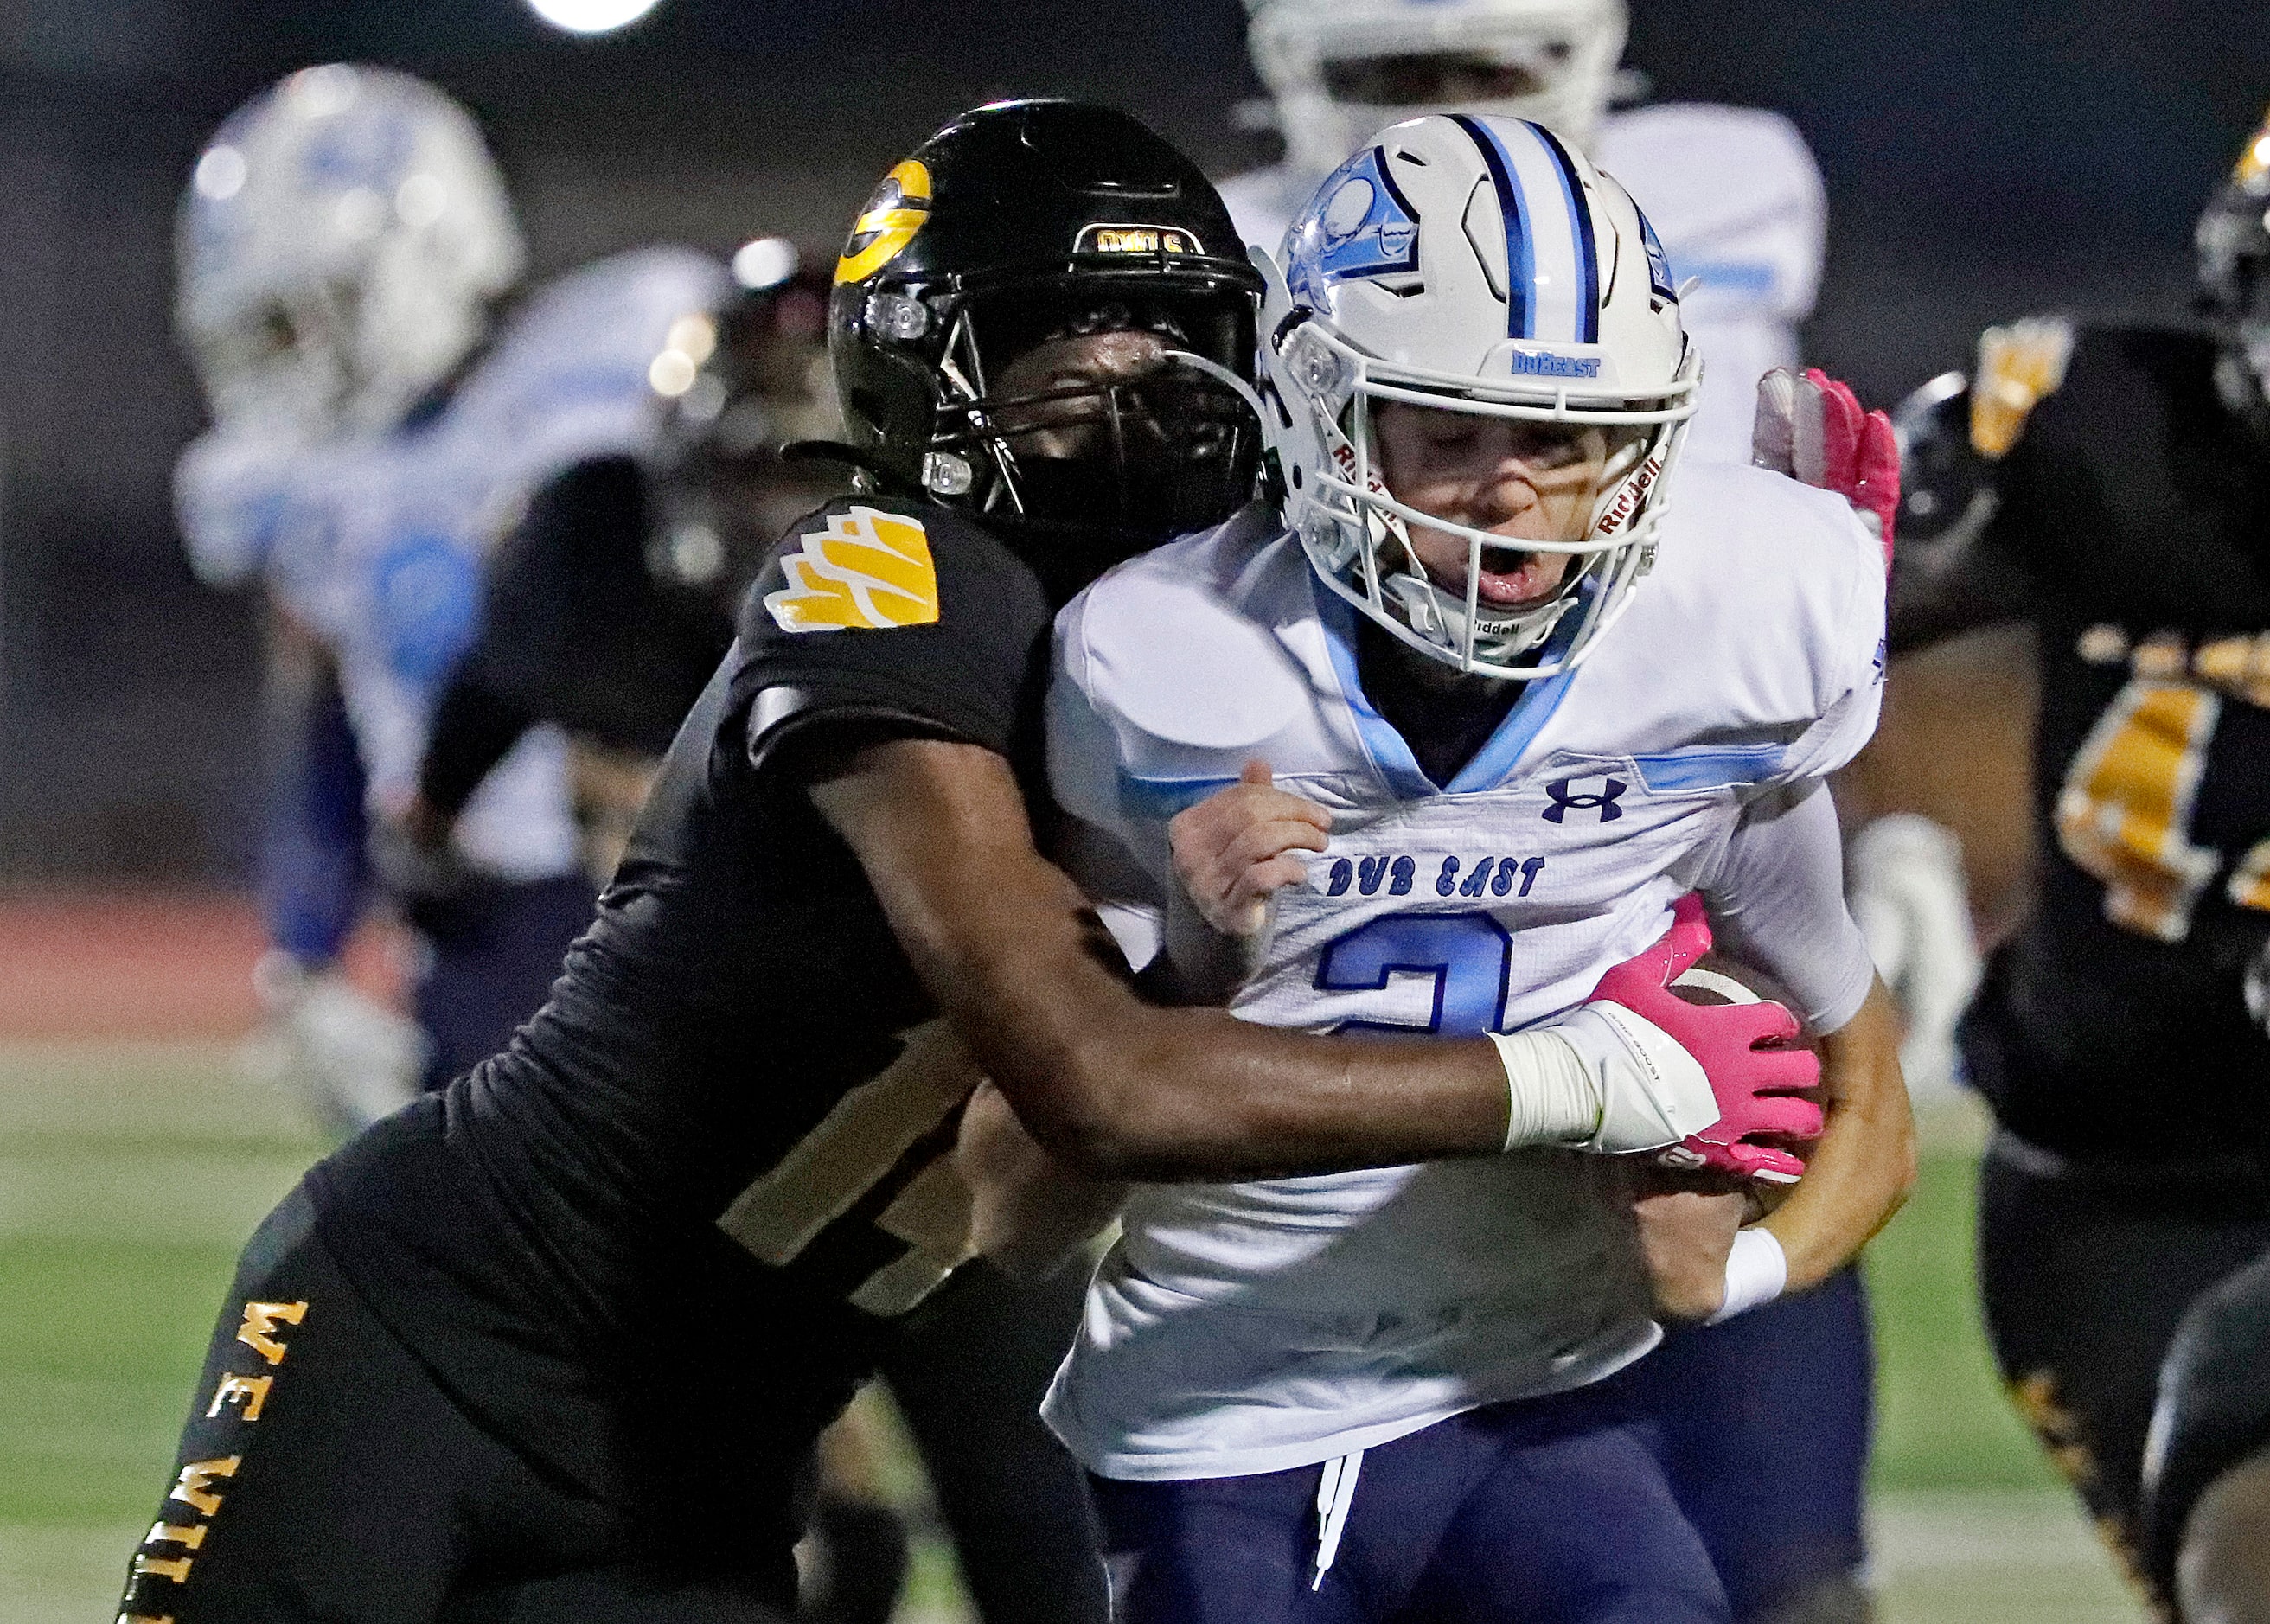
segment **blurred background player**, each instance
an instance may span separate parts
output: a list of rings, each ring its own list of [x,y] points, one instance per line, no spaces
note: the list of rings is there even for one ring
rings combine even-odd
[[[1388,122],[1452,109],[1536,120],[1582,148],[1607,173],[1643,177],[1631,190],[1659,236],[1693,335],[1706,360],[1702,400],[1685,455],[1697,461],[1748,463],[1754,387],[1766,370],[1798,365],[1797,327],[1812,311],[1820,280],[1826,219],[1825,190],[1815,161],[1794,126],[1779,113],[1686,103],[1609,112],[1612,102],[1644,87],[1642,76],[1619,67],[1628,24],[1624,0],[1249,0],[1252,60],[1269,92],[1287,154],[1280,164],[1227,181],[1221,191],[1246,239],[1276,255],[1291,217],[1359,143]]]
[[[200,575],[219,584],[260,577],[271,606],[271,763],[262,886],[274,945],[260,980],[288,1056],[328,1122],[349,1129],[396,1106],[419,1079],[434,1086],[495,1048],[540,1002],[566,945],[587,921],[593,887],[578,860],[562,738],[543,728],[522,740],[469,803],[454,833],[457,856],[484,883],[435,909],[408,901],[420,932],[413,1035],[345,980],[338,955],[368,901],[367,813],[407,805],[432,705],[478,620],[481,555],[538,482],[567,462],[649,437],[657,419],[647,375],[677,319],[714,303],[724,272],[697,255],[664,248],[626,254],[561,279],[500,320],[525,259],[501,181],[469,115],[427,85],[392,70],[332,64],[296,72],[231,115],[201,155],[180,216],[178,323],[211,400],[217,426],[182,455],[176,503]]]
[[[1960,1034],[1969,1079],[1991,1103],[1997,1125],[1983,1173],[1979,1243],[1984,1316],[2013,1397],[2130,1568],[2170,1607],[2192,1505],[2228,1472],[2261,1500],[2259,1450],[2270,1438],[2263,1270],[2237,1273],[2270,1246],[2270,1132],[2260,1104],[2270,1042],[2270,126],[2263,128],[2196,230],[2204,321],[2158,327],[2038,315],[1985,331],[1973,373],[1932,380],[1904,405],[1919,486],[1895,580],[1891,647],[1912,649],[1982,625],[2020,622],[2035,634],[2041,669],[2030,797],[2039,849],[2031,906],[1992,961]],[[2150,1515],[2139,1495],[2157,1390],[2162,1393]],[[2256,1618],[2262,1611],[2222,1611],[2185,1590],[2185,1617]],[[2208,1534],[2229,1539],[2228,1519],[2207,1518]]]
[[[644,445],[584,456],[550,477],[487,561],[479,624],[439,700],[413,801],[398,824],[381,828],[393,866],[440,901],[468,886],[448,842],[467,800],[530,730],[546,723],[565,731],[586,866],[596,886],[612,876],[664,752],[728,649],[742,596],[783,532],[848,483],[840,462],[784,458],[783,445],[842,436],[827,345],[827,277],[800,269],[792,243],[759,237],[733,256],[734,289],[712,310],[681,317],[649,374],[663,406],[661,430]],[[1101,1596],[1090,1576],[1093,1539],[1078,1471],[1037,1417],[1040,1399],[1076,1324],[1083,1284],[1076,1270],[1023,1287],[976,1264],[884,1338],[879,1368],[921,1455],[979,1617],[989,1624],[1101,1624]],[[904,1546],[872,1464],[881,1445],[879,1412],[863,1399],[823,1438],[820,1491],[805,1571],[804,1617],[833,1624],[882,1623],[898,1601]]]
[[[1826,201],[1819,170],[1796,127],[1777,112],[1681,103],[1611,114],[1628,19],[1623,0],[1249,0],[1250,48],[1286,145],[1282,163],[1225,182],[1221,191],[1246,239],[1276,255],[1291,217],[1362,138],[1385,122],[1450,108],[1535,119],[1587,150],[1602,169],[1623,180],[1658,233],[1705,371],[1684,455],[1697,462],[1749,463],[1758,379],[1769,369],[1798,365],[1797,325],[1813,310],[1824,251]],[[1736,1322],[1680,1336],[1656,1360],[1681,1494],[1713,1550],[1741,1619],[1863,1614],[1861,1494],[1871,1426],[1872,1363],[1865,1301],[1857,1271],[1845,1270],[1819,1291],[1793,1296]],[[1908,916],[1907,897],[1943,893],[1945,869],[1916,881],[1903,864],[1874,892],[1854,896],[1855,916],[1877,922],[1871,952]],[[1750,1393],[1783,1395],[1769,1423]],[[1750,1429],[1719,1425],[1726,1413],[1754,1418]]]

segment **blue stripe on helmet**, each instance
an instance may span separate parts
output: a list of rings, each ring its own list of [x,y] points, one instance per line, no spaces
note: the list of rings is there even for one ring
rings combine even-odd
[[[1599,280],[1597,244],[1581,176],[1562,142],[1542,125],[1532,125],[1557,163],[1570,217],[1572,235],[1578,247],[1581,274],[1581,294],[1578,305],[1578,343],[1599,343]]]
[[[1508,247],[1508,328],[1509,337],[1534,338],[1534,315],[1530,298],[1534,275],[1532,247],[1524,213],[1523,200],[1507,157],[1501,149],[1495,133],[1479,120],[1466,114],[1451,114],[1450,118],[1477,144],[1496,192]]]

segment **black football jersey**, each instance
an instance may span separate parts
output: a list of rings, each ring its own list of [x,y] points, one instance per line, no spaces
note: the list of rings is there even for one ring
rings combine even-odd
[[[733,628],[725,612],[708,594],[665,590],[644,559],[649,531],[648,475],[634,457],[612,456],[584,460],[563,471],[535,493],[522,520],[501,544],[485,572],[481,626],[439,703],[420,775],[420,790],[430,806],[454,815],[529,726],[546,721],[612,747],[655,756],[664,751],[731,641]]]
[[[2029,919],[1994,958],[1963,1033],[1970,1071],[2006,1126],[2038,1143],[2075,1154],[2195,1155],[2270,1149],[2270,1040],[2245,1007],[2244,967],[2270,933],[2270,442],[2222,404],[2214,382],[2216,347],[2206,334],[2176,329],[2079,328],[2058,382],[2042,396],[1992,475],[1996,503],[1968,573],[2000,578],[1984,596],[2021,605],[2039,635],[2041,704],[2034,758],[2040,890]]]
[[[813,809],[796,765],[806,742],[844,727],[972,742],[1009,757],[1042,806],[1040,717],[1051,612],[1030,570],[969,521],[932,506],[872,497],[839,500],[791,529],[752,589],[731,649],[679,731],[622,863],[545,1005],[502,1054],[454,1083],[435,1107],[393,1119],[320,1168],[312,1183],[327,1242],[391,1328],[477,1410],[587,1483],[612,1482],[615,1420],[641,1383],[701,1381],[707,1360],[723,1390],[765,1390],[764,1423],[798,1447],[834,1413],[864,1368],[872,1324],[912,1302],[961,1256],[943,1163],[976,1074],[934,1015],[852,853]],[[501,1319],[551,1376],[508,1383],[476,1367],[467,1331]]]

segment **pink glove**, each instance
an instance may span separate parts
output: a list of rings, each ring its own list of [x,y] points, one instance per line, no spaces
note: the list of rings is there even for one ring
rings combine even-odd
[[[1753,443],[1753,463],[1843,496],[1882,539],[1888,568],[1893,553],[1895,520],[1900,499],[1899,454],[1892,426],[1883,412],[1864,412],[1851,389],[1814,367],[1799,376],[1777,367],[1760,379]]]
[[[1673,928],[1652,947],[1606,972],[1585,1007],[1607,1004],[1631,1013],[1674,1042],[1702,1072],[1718,1107],[1719,1119],[1656,1153],[1660,1163],[1682,1169],[1711,1169],[1776,1183],[1794,1182],[1804,1171],[1804,1162],[1785,1149],[1747,1142],[1758,1135],[1810,1141],[1822,1132],[1823,1116],[1818,1103],[1797,1095],[1820,1083],[1818,1057],[1807,1049],[1760,1047],[1795,1040],[1801,1028],[1791,1012],[1775,1002],[1703,1006],[1688,1003],[1670,990],[1670,983],[1710,950],[1713,940],[1700,897],[1690,893],[1676,904]]]

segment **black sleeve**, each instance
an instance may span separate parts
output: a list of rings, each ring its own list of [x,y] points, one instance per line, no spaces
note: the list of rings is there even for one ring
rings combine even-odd
[[[793,738],[803,749],[814,735],[848,726],[864,732],[949,738],[1013,755],[1037,713],[1037,697],[1045,677],[1050,610],[1031,570],[971,520],[942,507],[880,497],[840,498],[790,529],[753,586],[741,613],[736,686],[747,710],[746,748],[750,764],[761,772]]]
[[[453,678],[438,707],[419,771],[419,793],[429,807],[444,817],[456,817],[486,776],[538,719],[480,685],[471,671],[462,669]]]
[[[482,617],[473,641],[456,666],[438,708],[420,771],[420,794],[434,809],[454,816],[528,728],[546,720],[603,733],[581,714],[611,692],[606,675],[618,662],[612,644],[638,623],[643,537],[642,476],[632,458],[610,456],[575,463],[537,489],[523,516],[492,552],[484,574]],[[609,613],[594,613],[593,604],[611,605]]]

